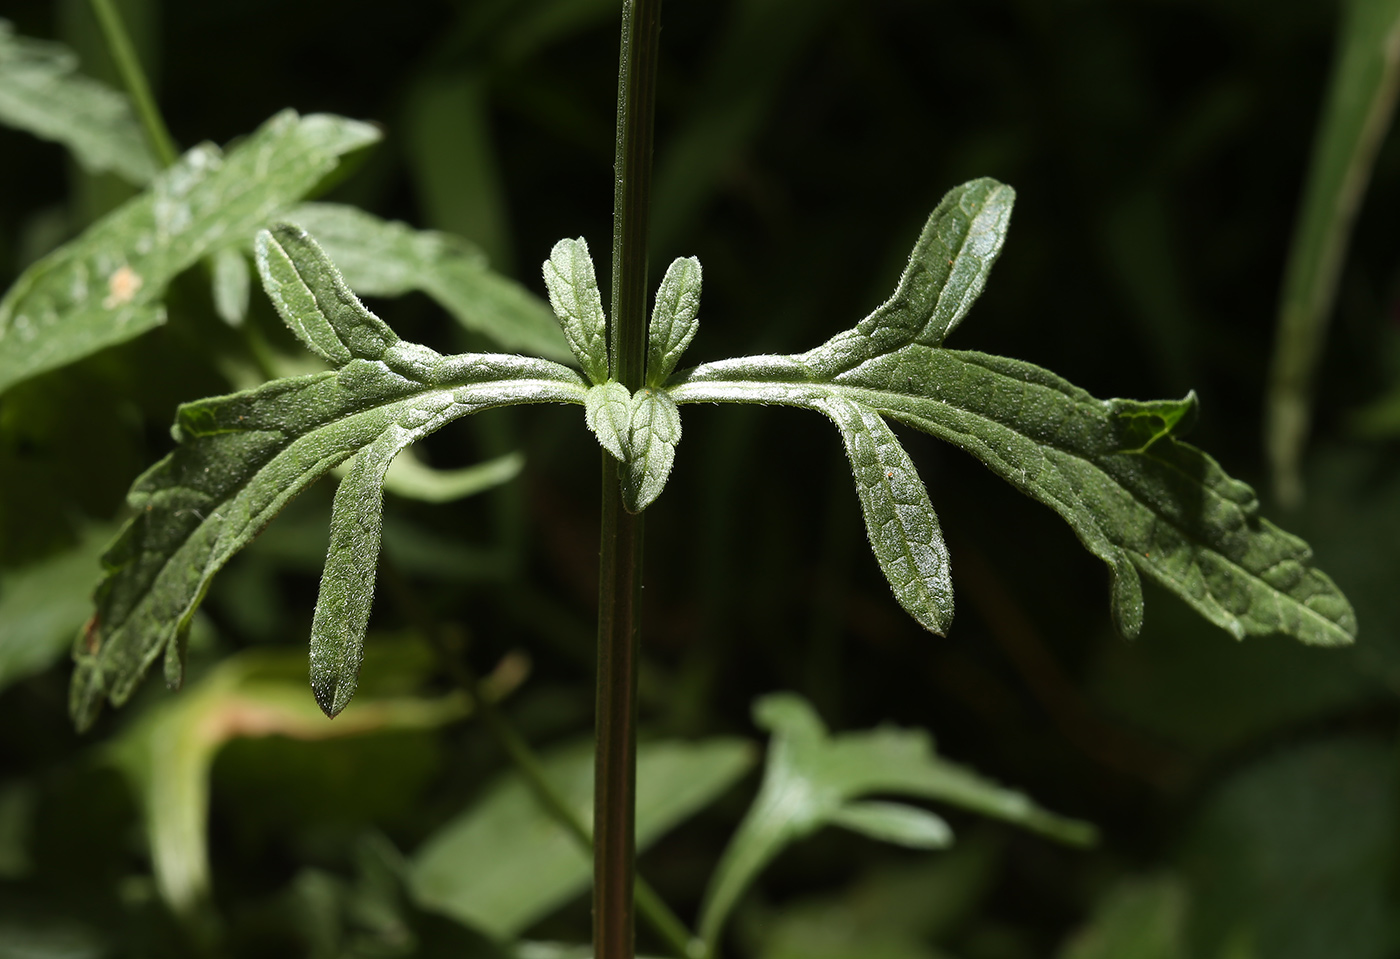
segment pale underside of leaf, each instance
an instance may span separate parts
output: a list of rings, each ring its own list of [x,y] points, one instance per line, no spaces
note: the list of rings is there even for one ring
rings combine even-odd
[[[585,239],[561,239],[552,249],[550,259],[543,263],[543,273],[551,305],[578,362],[593,383],[598,384],[606,381],[609,375],[606,336],[606,317],[603,310],[594,265]]]
[[[216,248],[241,245],[275,213],[311,190],[337,165],[339,156],[376,140],[379,134],[366,124],[327,115],[299,116],[284,110],[224,156],[211,145],[198,146],[156,177],[149,189],[26,270],[0,303],[0,389],[132,338],[165,321],[163,297],[170,280]]]
[[[1089,550],[1108,563],[1114,577],[1114,609],[1120,631],[1134,635],[1142,613],[1137,571],[1148,574],[1236,637],[1283,632],[1317,645],[1346,644],[1353,640],[1357,625],[1349,603],[1327,576],[1311,565],[1308,546],[1257,515],[1257,500],[1248,486],[1230,478],[1209,456],[1165,433],[1147,446],[1140,406],[1097,399],[1041,368],[1011,359],[913,344],[857,365],[829,382],[814,382],[806,357],[761,357],[707,364],[681,376],[669,392],[678,403],[709,401],[779,403],[820,410],[835,395],[946,440],[970,452],[1014,486],[1062,514]]]
[[[907,454],[879,413],[835,394],[820,406],[840,430],[853,473],[872,549],[901,606],[925,628],[938,635],[945,635],[953,620],[954,603],[948,551],[926,489]]]
[[[10,23],[0,19],[0,122],[66,146],[84,169],[93,174],[111,171],[134,185],[149,182],[157,169],[126,96],[98,81],[77,73],[78,58],[72,51],[58,44],[16,36]]]

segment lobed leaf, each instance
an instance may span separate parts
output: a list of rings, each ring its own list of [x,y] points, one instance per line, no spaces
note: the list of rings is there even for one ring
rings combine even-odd
[[[647,383],[655,388],[661,386],[674,370],[678,361],[697,331],[702,278],[702,267],[697,257],[675,259],[666,271],[656,295],[649,331],[647,370]]]
[[[624,507],[630,512],[639,513],[652,503],[663,489],[671,471],[676,447],[681,437],[680,416],[675,403],[667,393],[644,389],[633,394],[629,400],[626,454],[620,479]]]
[[[150,188],[26,270],[0,302],[0,392],[19,381],[133,338],[166,320],[162,297],[171,279],[213,250],[241,243],[276,212],[309,192],[334,169],[340,156],[377,140],[378,132],[369,125],[325,114],[300,117],[291,110],[278,114],[225,155],[208,143],[190,150],[174,166],[156,176]]]
[[[545,360],[494,354],[447,356],[401,340],[352,296],[334,267],[304,231],[285,224],[258,238],[258,257],[265,284],[283,318],[304,341],[336,366],[333,371],[275,380],[253,390],[182,405],[174,429],[178,448],[136,481],[127,500],[136,513],[104,558],[107,574],[96,595],[97,611],[77,645],[70,707],[80,728],[91,724],[104,698],[121,705],[154,659],[165,653],[168,682],[179,684],[181,639],[214,574],[301,490],[340,463],[359,456],[337,495],[337,518],[317,634],[319,697],[335,709],[352,690],[369,598],[364,592],[377,553],[379,503],[369,492],[399,448],[461,416],[510,403],[583,402],[586,387],[576,372]]]
[[[1093,827],[1044,812],[1025,797],[937,756],[926,732],[885,726],[869,731],[830,736],[812,707],[795,694],[775,694],[755,702],[754,721],[773,733],[762,786],[711,877],[701,914],[699,935],[708,946],[715,944],[729,914],[758,873],[789,845],[829,825],[839,825],[885,841],[931,849],[951,842],[951,832],[941,819],[924,810],[903,804],[858,801],[864,796],[879,793],[936,800],[1016,824],[1069,843],[1093,842]]]
[[[126,95],[78,72],[78,57],[63,45],[15,35],[12,23],[0,18],[0,122],[66,146],[84,169],[94,174],[110,171],[134,184],[146,184],[159,168],[150,152]]]
[[[342,272],[350,288],[363,295],[392,297],[418,290],[433,298],[466,329],[483,334],[508,351],[517,351],[566,363],[574,356],[550,307],[526,288],[491,269],[480,251],[465,239],[446,233],[416,230],[403,223],[385,221],[353,206],[325,203],[307,203],[290,210],[284,218],[313,234]]]
[[[1195,395],[1176,401],[1099,400],[1050,372],[1017,360],[943,348],[940,343],[980,290],[1009,218],[1011,192],[983,179],[953,190],[932,216],[893,297],[851,330],[802,355],[753,357],[706,364],[674,377],[666,389],[676,402],[779,403],[813,409],[854,424],[859,408],[862,423],[891,418],[960,446],[1027,495],[1046,504],[1067,520],[1083,544],[1110,567],[1113,620],[1124,635],[1137,634],[1143,613],[1139,573],[1148,574],[1237,638],[1281,632],[1318,646],[1350,643],[1356,632],[1355,615],[1345,597],[1326,575],[1312,566],[1308,545],[1258,516],[1258,501],[1250,487],[1229,477],[1210,456],[1178,439],[1196,415]],[[865,508],[872,545],[888,536],[890,501],[881,509]],[[881,565],[905,608],[909,566],[881,559]],[[903,463],[902,451],[885,444],[892,463]],[[898,560],[898,536],[885,550]]]
[[[604,383],[610,376],[607,347],[607,323],[592,261],[586,241],[581,237],[575,240],[562,239],[553,247],[550,259],[543,264],[544,278],[553,310],[577,360],[585,373],[594,384]]]

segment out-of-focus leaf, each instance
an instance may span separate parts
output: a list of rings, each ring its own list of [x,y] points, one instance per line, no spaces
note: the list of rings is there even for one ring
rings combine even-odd
[[[30,853],[30,838],[35,810],[39,797],[38,791],[32,782],[21,780],[10,780],[0,787],[0,880],[12,880],[21,879],[29,873],[33,864]]]
[[[491,129],[489,85],[480,75],[467,74],[429,79],[418,85],[410,96],[406,114],[407,153],[420,204],[430,226],[471,240],[485,251],[492,265],[501,272],[511,273],[510,238],[504,190]]]
[[[114,172],[131,183],[145,184],[158,170],[126,96],[100,82],[77,73],[77,56],[63,45],[16,36],[10,22],[0,19],[0,122],[27,131],[42,138],[64,144],[88,173]]]
[[[110,954],[110,949],[104,944],[100,935],[76,919],[38,919],[13,916],[0,917],[0,959],[99,959]]]
[[[249,305],[251,286],[251,276],[247,261],[241,251],[235,248],[225,248],[217,251],[212,255],[213,300],[218,316],[231,326],[240,326],[246,317]]]
[[[1265,443],[1274,473],[1276,491],[1281,503],[1295,506],[1303,497],[1299,461],[1310,422],[1313,382],[1355,217],[1366,191],[1373,164],[1392,118],[1400,88],[1400,0],[1348,0],[1344,7],[1328,97],[1315,140],[1306,183],[1284,277],[1266,403]]]
[[[1083,544],[1111,568],[1111,609],[1120,632],[1131,637],[1140,630],[1143,608],[1139,572],[1149,575],[1236,638],[1282,632],[1316,645],[1348,645],[1356,634],[1356,618],[1346,598],[1327,576],[1313,566],[1307,544],[1258,516],[1258,500],[1250,487],[1228,476],[1210,456],[1176,438],[1195,418],[1195,395],[1176,401],[1099,400],[1046,370],[1017,360],[943,348],[944,337],[958,325],[980,292],[1004,239],[1014,195],[1008,186],[984,178],[952,189],[931,215],[892,298],[853,328],[802,355],[741,358],[709,363],[675,375],[667,389],[677,402],[778,403],[821,411],[839,423],[837,403],[853,404],[880,421],[888,417],[964,448],[1026,495],[1051,507],[1069,523]],[[890,576],[896,597],[922,622],[931,616],[916,600],[940,594],[937,563],[929,562],[919,573],[935,575],[918,590],[901,589],[902,578]],[[929,512],[907,486],[892,506],[922,513],[905,525],[925,544],[931,531]],[[885,574],[907,572],[910,565],[881,559]],[[892,509],[866,509],[867,521],[883,522]],[[885,533],[872,527],[869,534],[878,551]]]
[[[592,946],[540,941],[523,941],[515,944],[510,954],[513,959],[592,959],[594,954]],[[649,959],[640,954],[636,959]]]
[[[1126,880],[1115,886],[1097,906],[1089,922],[1060,950],[1059,959],[1184,959],[1186,955],[1186,933],[1187,893],[1182,883],[1174,877],[1162,876],[1151,878]]]
[[[397,729],[428,728],[458,719],[470,712],[468,702],[458,694],[435,699],[407,697],[363,699],[332,722],[306,693],[300,674],[303,662],[299,654],[285,650],[258,650],[225,659],[197,685],[152,707],[108,746],[110,758],[130,781],[143,809],[156,878],[162,896],[176,912],[187,913],[209,894],[210,880],[207,846],[209,771],[216,753],[229,740],[239,737],[284,736],[308,741]]]
[[[100,573],[99,559],[115,532],[111,526],[102,525],[88,528],[74,547],[48,559],[25,568],[0,575],[0,690],[19,680],[43,671],[65,655],[90,612],[91,590]]]
[[[444,233],[414,230],[405,223],[385,221],[352,206],[311,202],[289,211],[285,218],[312,233],[341,270],[349,286],[361,295],[395,297],[418,289],[435,299],[465,328],[483,334],[504,348],[569,363],[574,357],[548,304],[524,287],[492,270],[476,248],[461,238]]]
[[[448,915],[503,940],[511,938],[588,887],[592,864],[574,838],[534,800],[527,785],[514,774],[508,774],[491,787],[484,798],[432,835],[412,858],[412,888],[420,904]],[[638,745],[636,843],[639,851],[723,794],[752,764],[752,749],[746,741],[714,739],[695,743],[663,742]],[[593,744],[582,743],[549,753],[543,760],[547,777],[582,822],[592,822]]]
[[[1394,955],[1400,946],[1400,928],[1396,926],[1393,882],[1400,802],[1392,740],[1354,737],[1315,741],[1276,753],[1237,773],[1208,798],[1189,830],[1179,858],[1191,892],[1190,956],[1249,955],[1270,959],[1380,959]]]
[[[176,416],[177,449],[136,481],[128,499],[136,514],[103,559],[108,573],[96,593],[97,612],[75,646],[76,669],[70,693],[70,711],[81,729],[92,723],[105,697],[120,706],[155,659],[164,653],[167,683],[178,685],[183,671],[181,637],[215,573],[262,529],[293,496],[334,467],[359,454],[362,476],[353,472],[341,483],[358,491],[337,500],[342,514],[332,523],[355,547],[330,551],[319,603],[339,610],[337,618],[318,617],[313,639],[312,677],[319,699],[333,708],[344,703],[333,691],[354,689],[371,592],[363,587],[378,552],[379,486],[366,486],[406,444],[463,415],[516,402],[583,402],[585,388],[578,373],[548,361],[489,353],[448,357],[402,340],[354,297],[324,253],[300,227],[282,225],[258,238],[258,261],[266,289],[284,320],[304,344],[336,367],[333,371],[273,381],[251,391],[184,404]]]
[[[423,502],[444,503],[471,496],[510,481],[518,476],[524,465],[524,454],[512,453],[468,467],[446,470],[435,469],[426,465],[409,448],[394,458],[383,479],[383,489],[398,496]],[[338,467],[335,474],[342,475],[347,471]]]
[[[809,704],[791,693],[761,698],[755,705],[755,722],[773,733],[763,784],[710,879],[701,916],[700,936],[707,944],[715,944],[731,910],[761,870],[787,846],[829,825],[862,825],[870,833],[869,804],[855,802],[870,794],[891,794],[936,800],[1023,826],[1062,841],[1079,844],[1092,842],[1096,833],[1090,825],[1060,817],[1038,808],[1023,794],[1011,791],[937,755],[926,732],[888,727],[831,737]]]
[[[237,145],[225,156],[213,145],[199,145],[155,178],[150,188],[26,270],[0,301],[0,389],[132,338],[165,321],[163,295],[171,279],[209,252],[224,246],[243,245],[272,215],[310,192],[336,167],[340,156],[377,140],[379,135],[370,125],[326,114],[303,116],[285,110]]]

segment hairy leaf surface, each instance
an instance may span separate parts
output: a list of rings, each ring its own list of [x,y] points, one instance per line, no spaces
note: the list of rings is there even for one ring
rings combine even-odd
[[[675,259],[665,273],[656,295],[649,331],[647,368],[646,372],[648,385],[661,386],[674,370],[679,359],[697,331],[703,269],[697,257]]]
[[[843,826],[884,841],[929,848],[951,842],[951,829],[931,812],[903,804],[857,801],[869,794],[893,794],[940,801],[984,815],[1001,819],[1070,843],[1092,842],[1095,830],[1087,824],[1058,817],[1035,806],[1029,799],[937,756],[926,732],[890,727],[831,737],[810,704],[794,694],[778,694],[758,700],[754,709],[755,723],[773,732],[762,786],[711,878],[701,915],[700,936],[708,944],[715,943],[732,908],[759,872],[787,846],[829,825]]]
[[[26,270],[0,302],[0,391],[16,382],[132,338],[165,321],[163,297],[170,280],[212,250],[243,243],[275,213],[308,193],[334,169],[341,155],[376,141],[379,133],[367,124],[323,114],[300,117],[293,111],[283,111],[225,155],[211,144],[199,145],[154,179],[150,188]]]
[[[681,436],[681,422],[676,404],[667,393],[644,389],[633,394],[629,400],[627,439],[624,447],[626,454],[621,475],[621,485],[624,507],[630,512],[639,513],[652,503],[664,488],[672,467],[676,448]]]
[[[1022,361],[941,347],[942,337],[960,320],[985,280],[1010,215],[1010,189],[983,179],[951,191],[928,222],[894,296],[851,330],[802,355],[753,357],[706,364],[675,376],[667,389],[676,402],[778,403],[813,409],[854,424],[891,418],[964,448],[1021,491],[1055,509],[1111,571],[1114,620],[1124,635],[1136,635],[1143,615],[1139,572],[1151,576],[1237,638],[1282,632],[1321,646],[1350,643],[1357,630],[1348,601],[1326,575],[1312,566],[1308,545],[1258,516],[1258,501],[1250,487],[1229,477],[1211,457],[1177,438],[1195,417],[1195,396],[1176,401],[1099,400],[1052,373]],[[872,490],[861,482],[871,541],[901,604],[926,626],[951,617],[951,594],[946,592],[946,563],[918,564],[904,557],[887,518],[900,501],[894,494],[878,509],[865,503]],[[909,527],[941,549],[931,509],[919,503]],[[908,462],[890,446],[892,434],[884,439],[892,464]],[[852,457],[859,482],[863,470]]]
[[[308,203],[292,209],[285,218],[309,231],[341,270],[349,286],[361,295],[393,297],[417,290],[433,298],[464,327],[488,337],[506,351],[516,351],[562,362],[572,361],[573,354],[549,305],[523,286],[491,269],[482,253],[463,238],[435,231],[417,230],[399,221],[388,222],[355,207],[326,203]]]
[[[66,146],[84,169],[93,174],[111,171],[131,183],[144,184],[156,173],[157,165],[149,151],[126,95],[78,72],[78,57],[63,45],[16,36],[11,23],[0,18],[0,122]]]
[[[91,723],[104,697],[122,704],[148,666],[164,652],[169,682],[180,680],[180,639],[214,574],[297,493],[341,462],[357,457],[338,494],[332,544],[313,639],[313,672],[322,704],[334,712],[354,688],[379,536],[378,483],[397,450],[460,416],[500,405],[537,402],[583,402],[585,386],[577,372],[545,360],[493,354],[446,356],[402,340],[358,302],[318,246],[298,227],[284,225],[258,239],[258,261],[266,289],[288,324],[306,344],[336,367],[333,371],[272,381],[254,390],[182,405],[174,428],[179,447],[135,482],[128,500],[136,514],[104,559],[108,574],[96,593],[97,612],[76,647],[71,709],[80,726]]]
[[[586,241],[581,238],[560,240],[552,249],[550,259],[543,264],[543,273],[551,305],[578,362],[593,383],[604,383],[609,377],[607,346],[607,324],[593,262]]]

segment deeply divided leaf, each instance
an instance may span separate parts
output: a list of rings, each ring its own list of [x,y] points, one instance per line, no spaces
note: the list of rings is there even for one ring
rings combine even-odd
[[[1027,495],[1049,505],[1068,521],[1083,544],[1110,567],[1113,618],[1124,635],[1136,635],[1142,618],[1141,572],[1156,580],[1236,637],[1282,632],[1316,645],[1348,644],[1356,635],[1355,615],[1345,597],[1326,575],[1312,566],[1308,545],[1260,517],[1254,491],[1228,476],[1211,457],[1178,438],[1195,416],[1194,396],[1178,401],[1099,400],[1052,373],[1017,360],[943,348],[941,343],[980,291],[1009,221],[1012,192],[994,181],[979,180],[951,191],[932,215],[893,297],[853,329],[802,355],[753,357],[706,364],[674,377],[667,390],[676,402],[780,403],[818,410],[838,421],[851,449],[854,424],[875,434],[874,423],[891,418],[960,446]],[[881,502],[852,457],[872,541],[897,597],[913,613],[919,604],[907,601],[912,563],[902,562],[889,515],[923,517],[922,506],[900,510],[895,490]],[[894,452],[897,445],[885,447],[891,463],[908,462]],[[887,468],[890,482],[901,474]]]
[[[493,354],[444,355],[403,341],[353,298],[330,262],[298,227],[281,227],[259,239],[259,265],[278,310],[303,340],[337,368],[327,372],[272,381],[256,389],[182,405],[174,428],[178,448],[137,480],[127,500],[136,514],[104,558],[107,574],[96,594],[97,611],[76,646],[71,709],[80,727],[91,724],[104,698],[120,705],[129,696],[148,665],[165,653],[168,679],[178,683],[180,641],[214,574],[300,491],[341,462],[357,457],[337,495],[332,543],[316,626],[318,700],[331,712],[341,707],[354,687],[378,548],[379,499],[377,486],[397,450],[458,417],[484,409],[516,403],[584,401],[585,385],[576,372],[545,360]]]
[[[590,380],[596,384],[608,380],[607,325],[593,263],[586,241],[581,238],[560,240],[552,249],[550,259],[543,264],[544,278],[552,307],[577,360]]]
[[[110,171],[137,185],[149,181],[157,169],[126,95],[77,72],[78,58],[72,51],[58,44],[16,36],[9,21],[0,20],[0,122],[66,146],[85,170],[91,173]]]
[[[132,338],[165,321],[164,294],[171,279],[212,250],[243,243],[276,212],[309,192],[335,168],[341,155],[375,141],[379,135],[371,126],[331,115],[300,116],[284,110],[225,155],[211,145],[198,146],[156,177],[149,189],[27,269],[0,302],[0,389]]]
[[[1091,842],[1095,831],[1086,824],[1058,817],[1038,808],[1022,794],[1007,789],[936,755],[930,737],[923,731],[884,726],[868,731],[830,736],[810,704],[793,694],[778,694],[755,703],[755,722],[773,733],[761,788],[712,876],[701,915],[700,935],[708,945],[716,942],[733,907],[759,872],[789,845],[829,825],[839,825],[877,839],[918,848],[935,848],[952,842],[951,831],[942,819],[921,808],[898,803],[862,801],[862,797],[877,793],[938,801],[1016,824],[1069,843]]]

